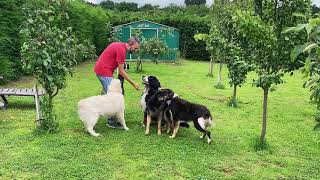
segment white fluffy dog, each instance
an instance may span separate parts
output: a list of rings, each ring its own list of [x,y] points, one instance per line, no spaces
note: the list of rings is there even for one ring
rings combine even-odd
[[[113,79],[110,84],[106,95],[96,96],[90,97],[79,101],[78,106],[78,112],[81,120],[84,124],[85,130],[93,136],[97,137],[101,134],[94,132],[94,127],[98,121],[99,117],[102,116],[106,117],[117,116],[118,121],[122,126],[124,130],[130,130],[126,125],[124,115],[125,106],[124,101],[124,97],[122,93],[121,84],[118,79]]]

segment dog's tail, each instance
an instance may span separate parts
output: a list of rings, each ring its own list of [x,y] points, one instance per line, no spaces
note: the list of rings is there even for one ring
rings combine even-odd
[[[202,116],[205,120],[207,120],[206,124],[208,124],[205,126],[210,127],[215,127],[216,126],[215,122],[214,122],[210,112],[205,114]]]

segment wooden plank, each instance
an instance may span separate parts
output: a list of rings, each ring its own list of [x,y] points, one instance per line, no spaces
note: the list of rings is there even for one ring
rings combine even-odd
[[[41,116],[40,111],[39,96],[43,96],[45,93],[45,91],[43,90],[38,90],[36,84],[33,89],[26,89],[28,88],[23,89],[5,88],[0,89],[0,97],[3,99],[4,103],[0,103],[0,108],[4,106],[4,108],[6,108],[8,104],[8,102],[5,96],[31,96],[35,97],[37,114],[37,122],[39,121],[40,124]]]
[[[34,88],[35,92],[34,97],[35,95],[36,110],[37,115],[36,118],[36,125],[39,126],[41,125],[41,118],[40,105],[37,86],[35,83]]]
[[[16,93],[17,89],[13,89],[5,88],[6,89],[2,89],[2,92],[1,90],[0,95],[14,95]]]
[[[6,95],[23,96],[34,96],[35,94],[35,90],[33,89],[15,89],[3,88],[5,89],[0,89],[0,95]],[[38,90],[37,93],[38,91],[38,96],[42,96],[46,93],[45,92],[44,90]]]
[[[14,94],[17,96],[34,96],[35,94],[35,90],[31,89],[20,89]],[[38,92],[39,94],[39,91]]]

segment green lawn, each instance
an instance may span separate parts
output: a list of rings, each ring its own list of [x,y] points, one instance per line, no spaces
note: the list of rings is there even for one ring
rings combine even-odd
[[[285,78],[286,83],[278,86],[277,91],[270,93],[268,111],[267,140],[270,146],[268,150],[256,152],[253,147],[255,140],[260,134],[262,110],[262,90],[252,86],[252,80],[255,75],[251,73],[245,86],[238,90],[240,108],[231,108],[226,105],[227,97],[231,96],[232,90],[228,85],[227,78],[227,70],[223,71],[224,84],[228,87],[223,90],[215,89],[216,73],[214,79],[205,76],[209,65],[203,62],[182,61],[178,64],[143,64],[144,72],[140,74],[134,72],[135,65],[131,64],[130,76],[138,82],[142,75],[156,75],[160,80],[163,87],[171,88],[180,96],[193,102],[204,104],[210,109],[217,126],[212,129],[213,144],[208,145],[205,140],[199,139],[200,133],[194,129],[192,124],[190,129],[180,128],[176,139],[169,139],[167,133],[157,137],[155,128],[152,129],[150,136],[144,136],[144,129],[139,125],[143,118],[143,114],[139,104],[142,91],[136,91],[127,83],[125,84],[126,92],[126,121],[130,130],[126,131],[107,128],[102,117],[96,127],[96,131],[104,136],[97,138],[92,137],[84,132],[83,125],[78,117],[76,106],[80,99],[99,94],[101,89],[100,85],[92,70],[94,62],[85,63],[78,66],[73,77],[68,78],[68,84],[66,89],[62,90],[56,98],[54,103],[60,126],[60,132],[53,134],[37,135],[34,130],[35,108],[31,97],[9,97],[10,105],[8,110],[0,111],[0,179],[26,179],[30,178],[41,179],[320,179],[320,133],[312,130],[315,124],[313,117],[315,105],[310,103],[308,90],[302,88],[303,80],[300,73]],[[27,87],[32,87],[33,81],[29,78],[24,78],[18,82],[14,82],[6,86]]]

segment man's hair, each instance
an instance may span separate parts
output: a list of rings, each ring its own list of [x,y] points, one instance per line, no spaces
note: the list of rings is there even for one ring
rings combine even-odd
[[[128,44],[132,44],[136,43],[140,44],[140,41],[138,37],[130,37],[127,42]]]

